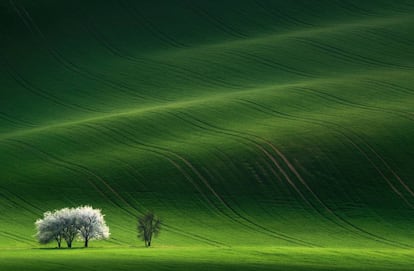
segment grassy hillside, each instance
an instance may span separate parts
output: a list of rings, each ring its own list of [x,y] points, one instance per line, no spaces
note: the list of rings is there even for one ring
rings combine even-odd
[[[136,238],[136,215],[152,209],[164,219],[164,230],[154,244],[159,249],[183,248],[183,259],[190,257],[192,248],[202,249],[208,260],[218,261],[215,249],[226,249],[223,255],[243,255],[251,265],[259,258],[263,260],[262,268],[284,267],[279,261],[295,262],[311,257],[303,262],[303,270],[319,269],[311,263],[321,261],[320,268],[332,269],[335,264],[330,257],[340,251],[348,257],[338,268],[357,268],[362,259],[354,256],[361,250],[375,263],[362,265],[376,270],[392,268],[411,269],[414,234],[414,35],[414,5],[411,1],[238,1],[135,1],[129,0],[91,1],[12,0],[0,2],[0,247],[8,253],[0,256],[0,266],[11,268],[10,261],[39,246],[34,238],[34,222],[45,210],[87,204],[103,210],[113,236],[107,242],[91,242],[92,247],[107,247],[103,254],[122,258],[128,247],[143,245]],[[230,257],[217,268],[236,267]],[[168,251],[160,249],[160,257],[168,264]],[[192,269],[184,262],[169,267]],[[259,255],[246,253],[253,247],[260,250]],[[47,251],[28,253],[35,259]],[[201,268],[201,258],[193,267]]]

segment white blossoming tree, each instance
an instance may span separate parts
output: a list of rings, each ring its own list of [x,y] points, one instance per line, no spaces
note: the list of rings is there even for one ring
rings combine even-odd
[[[54,213],[50,212],[44,212],[44,219],[38,219],[35,223],[37,231],[36,236],[40,244],[47,244],[55,240],[59,248],[61,247],[61,243],[63,236],[63,230],[62,225],[55,211]]]
[[[89,240],[94,239],[105,239],[109,238],[110,232],[109,234],[109,229],[105,222],[104,217],[102,214],[100,209],[94,209],[90,206],[85,206],[81,207],[77,207],[75,212],[77,221],[76,222],[77,229],[84,241],[84,246],[88,247]]]
[[[68,249],[72,247],[72,244],[78,233],[77,224],[76,226],[77,220],[77,216],[74,208],[63,208],[63,209],[55,211],[55,215],[56,215],[60,223],[62,230],[62,236],[65,241],[66,241]]]
[[[51,212],[45,212],[43,218],[36,221],[35,224],[37,232],[36,237],[41,244],[46,244],[56,240],[59,249],[63,238],[66,241],[68,248],[72,248],[72,244],[76,237],[81,238],[84,242],[85,247],[88,247],[89,240],[94,239],[106,239],[110,237],[109,229],[104,220],[104,216],[99,209],[94,209],[90,206],[83,206],[75,208],[65,208]]]

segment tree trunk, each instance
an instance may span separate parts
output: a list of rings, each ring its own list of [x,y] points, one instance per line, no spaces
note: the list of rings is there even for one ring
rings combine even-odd
[[[151,241],[148,241],[148,247],[152,246],[151,245]]]
[[[84,247],[87,248],[88,247],[88,243],[89,239],[87,237],[85,240]]]

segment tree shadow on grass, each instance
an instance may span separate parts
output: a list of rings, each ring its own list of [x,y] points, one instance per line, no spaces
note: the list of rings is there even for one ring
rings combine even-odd
[[[48,248],[30,248],[33,250],[52,250],[56,251],[65,250],[77,250],[88,249],[84,247],[76,247],[70,248],[64,247],[60,248],[54,247],[56,248],[52,248],[46,247]]]

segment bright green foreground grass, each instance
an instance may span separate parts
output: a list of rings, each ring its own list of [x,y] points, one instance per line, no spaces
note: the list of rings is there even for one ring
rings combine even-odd
[[[6,250],[0,254],[0,264],[4,270],[130,270],[290,270],[376,270],[413,270],[414,259],[414,250],[358,249],[312,249],[306,248],[264,247],[256,246],[254,247],[210,248],[196,247],[164,247],[147,249],[143,248],[100,248],[61,250],[36,249]]]

